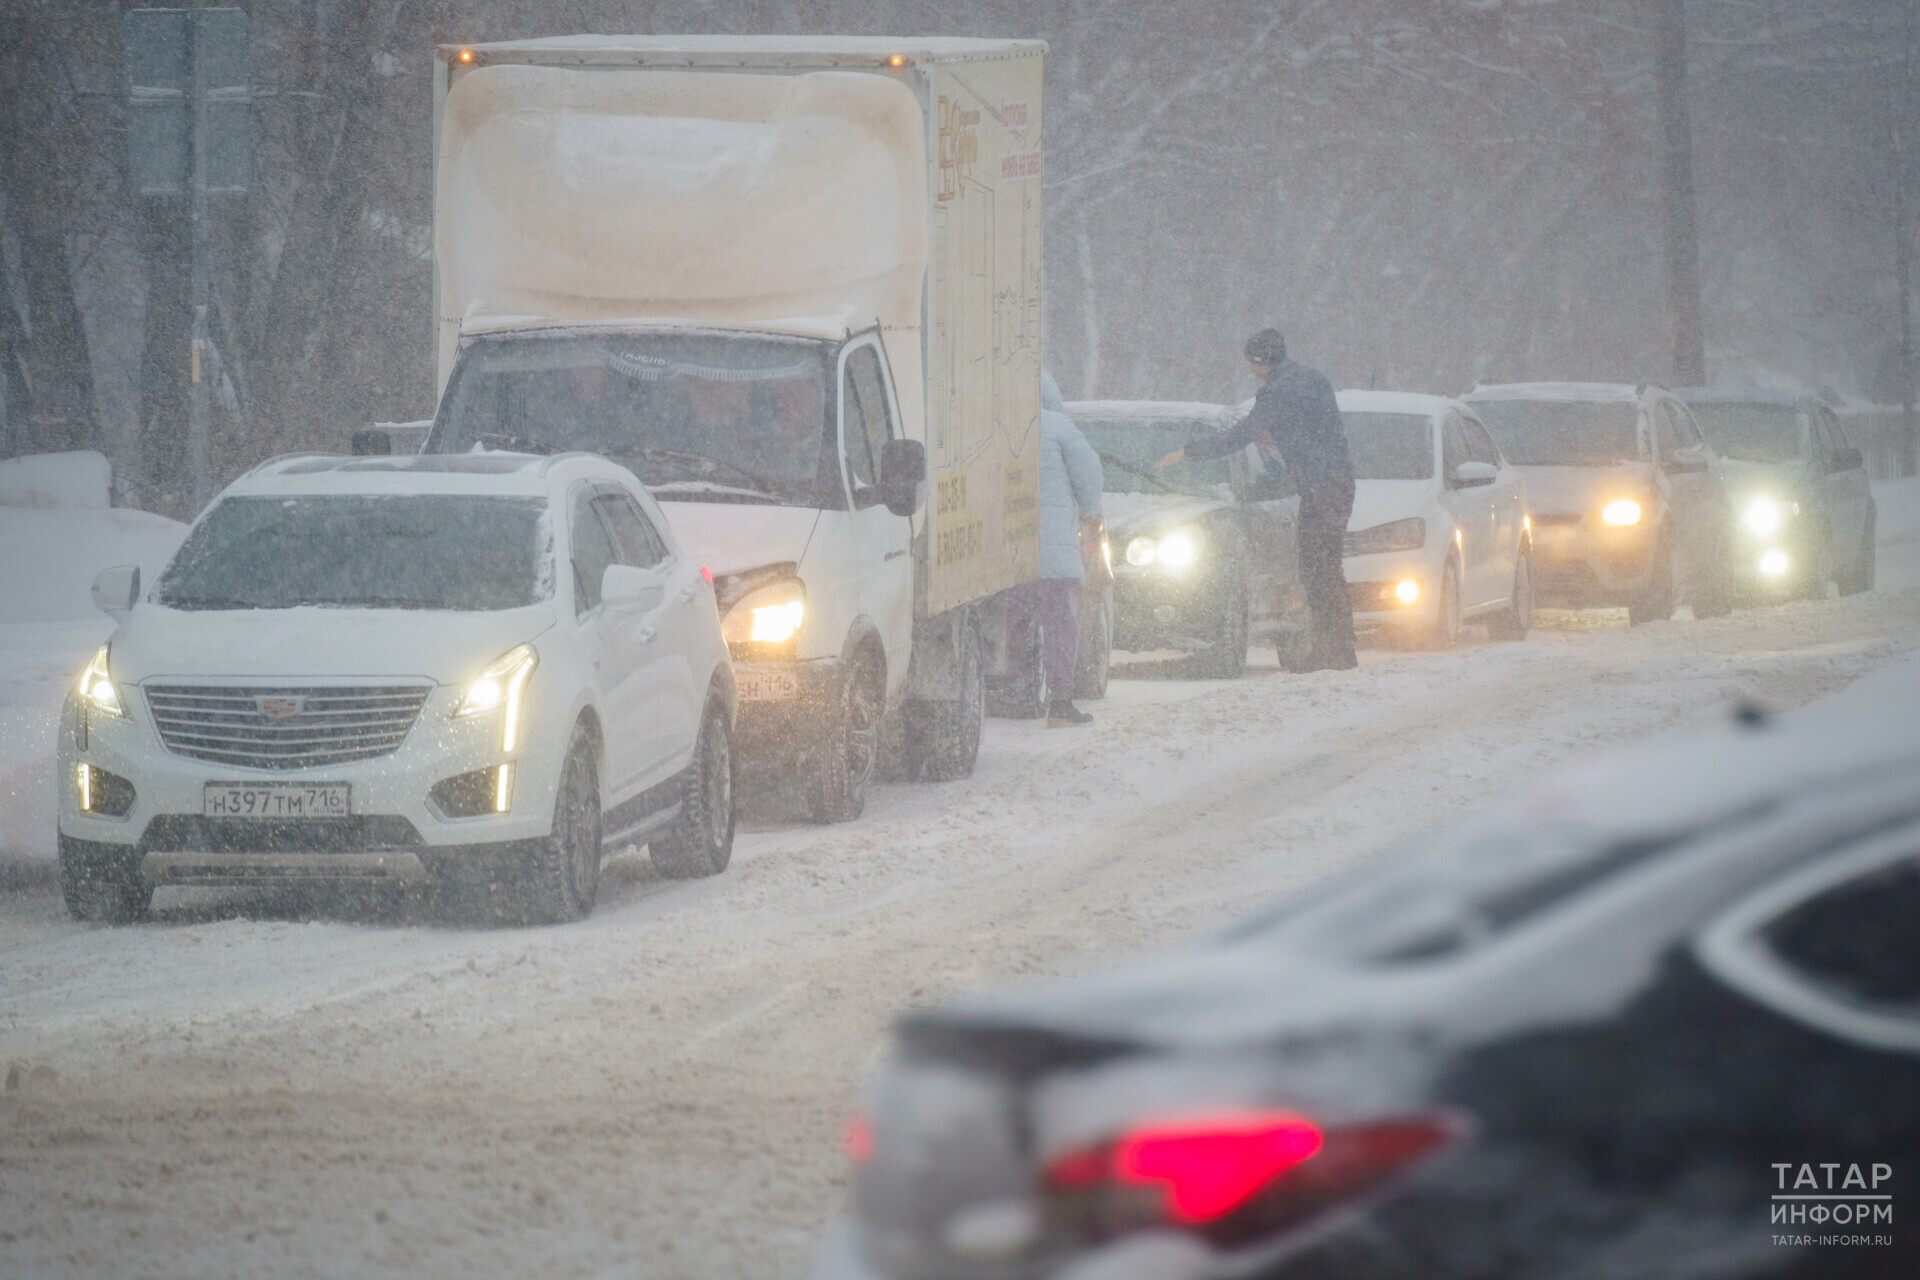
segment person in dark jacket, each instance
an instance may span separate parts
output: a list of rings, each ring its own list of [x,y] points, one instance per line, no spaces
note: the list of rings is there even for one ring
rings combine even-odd
[[[1307,669],[1345,669],[1357,666],[1351,606],[1343,571],[1343,542],[1356,491],[1345,435],[1333,388],[1321,372],[1288,359],[1283,335],[1269,327],[1249,338],[1244,351],[1261,386],[1250,414],[1229,431],[1200,439],[1168,455],[1158,464],[1162,469],[1182,461],[1222,457],[1252,442],[1269,441],[1282,458],[1300,493],[1298,552],[1301,577],[1313,618],[1314,651]]]

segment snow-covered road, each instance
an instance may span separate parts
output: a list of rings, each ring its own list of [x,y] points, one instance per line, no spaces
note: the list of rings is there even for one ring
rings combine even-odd
[[[610,864],[596,915],[582,925],[536,930],[463,929],[385,899],[314,902],[260,891],[161,896],[153,924],[112,930],[69,923],[44,860],[4,863],[0,908],[0,1272],[9,1275],[522,1275],[773,1276],[791,1273],[844,1190],[839,1142],[845,1106],[893,1011],[984,983],[1079,968],[1117,952],[1176,940],[1382,851],[1403,835],[1489,802],[1576,754],[1719,714],[1732,699],[1796,706],[1920,645],[1920,492],[1911,481],[1884,492],[1880,592],[1623,630],[1604,617],[1559,615],[1527,642],[1438,654],[1367,652],[1359,671],[1289,677],[1266,661],[1238,683],[1122,678],[1086,733],[992,720],[976,774],[962,783],[881,786],[861,822],[821,829],[764,800],[743,825],[731,870],[710,882],[661,882],[641,855]]]

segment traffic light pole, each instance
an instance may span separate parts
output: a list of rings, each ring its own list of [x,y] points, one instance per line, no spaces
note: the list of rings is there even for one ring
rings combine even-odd
[[[208,237],[207,166],[208,148],[206,64],[203,20],[196,12],[191,23],[192,76],[191,115],[192,138],[190,283],[192,315],[189,398],[189,449],[192,472],[194,512],[203,510],[210,498],[210,459],[208,325]]]

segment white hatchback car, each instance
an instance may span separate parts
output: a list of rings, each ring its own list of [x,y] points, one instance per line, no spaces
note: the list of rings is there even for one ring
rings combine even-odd
[[[67,698],[60,737],[59,867],[68,908],[78,918],[124,920],[144,914],[156,886],[352,879],[515,887],[517,915],[547,922],[584,917],[595,903],[603,849],[645,842],[662,874],[685,877],[722,871],[732,850],[734,681],[705,569],[682,556],[653,499],[628,471],[595,456],[482,453],[456,456],[296,456],[267,462],[233,484],[201,515],[151,591],[142,592],[137,568],[106,569],[94,583],[95,602],[121,623]]]
[[[1457,640],[1464,619],[1484,619],[1494,638],[1523,639],[1531,624],[1533,604],[1530,522],[1523,482],[1469,407],[1452,398],[1408,393],[1348,390],[1337,393],[1356,479],[1356,497],[1344,544],[1344,567],[1357,625],[1393,631],[1443,648]]]

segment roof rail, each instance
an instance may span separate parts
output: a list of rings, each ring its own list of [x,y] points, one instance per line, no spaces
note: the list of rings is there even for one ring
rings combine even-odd
[[[537,473],[539,477],[544,478],[553,466],[561,462],[583,458],[610,461],[600,454],[583,450],[574,450],[545,456]]]

